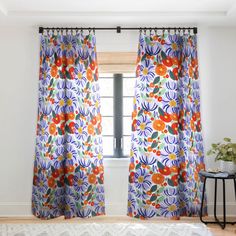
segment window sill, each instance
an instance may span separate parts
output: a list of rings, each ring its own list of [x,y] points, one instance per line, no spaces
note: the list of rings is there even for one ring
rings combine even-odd
[[[117,158],[107,157],[108,158],[103,158],[103,162],[105,167],[117,168],[118,167],[128,167],[130,160],[130,158],[128,157],[121,158]]]

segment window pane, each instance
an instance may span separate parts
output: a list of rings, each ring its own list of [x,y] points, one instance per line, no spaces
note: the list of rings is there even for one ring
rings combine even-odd
[[[104,137],[103,135],[103,155],[112,156],[114,155],[113,150],[114,150],[113,145],[113,138],[112,136],[106,137],[106,136]]]
[[[133,109],[133,97],[126,97],[124,98],[123,99],[123,115],[126,116],[131,116]]]
[[[123,135],[131,135],[131,129],[132,121],[131,117],[123,117]]]
[[[123,78],[123,96],[134,96],[134,90],[135,82],[136,78]]]
[[[125,156],[129,156],[130,155],[131,143],[131,136],[124,136],[123,139],[123,155]]]
[[[113,96],[113,78],[100,78],[99,81],[100,90],[100,94],[102,97],[105,96]]]
[[[101,98],[101,115],[104,116],[113,116],[113,98]]]
[[[114,132],[113,121],[114,118],[112,117],[102,117],[102,134],[105,135],[113,135]]]

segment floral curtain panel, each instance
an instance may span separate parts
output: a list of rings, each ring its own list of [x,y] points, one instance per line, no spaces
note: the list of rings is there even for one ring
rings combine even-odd
[[[196,35],[184,34],[183,35],[166,33],[162,36],[152,35],[148,35],[141,33],[139,43],[137,65],[137,76],[135,90],[134,109],[132,115],[132,131],[131,156],[129,180],[128,207],[128,215],[134,217],[143,219],[158,216],[162,216],[172,218],[178,218],[181,216],[190,216],[199,215],[201,194],[203,184],[198,174],[200,170],[205,168],[204,164],[203,147],[201,129],[200,103],[198,73],[197,46]],[[206,214],[206,206],[204,210]]]
[[[32,203],[32,211],[35,216],[45,219],[49,219],[63,215],[67,218],[78,217],[87,217],[101,215],[105,214],[104,201],[103,172],[101,125],[100,104],[97,61],[96,56],[96,43],[95,36],[90,34],[85,36],[81,33],[74,34],[71,32],[64,34],[60,32],[56,34],[51,33],[41,34],[40,59],[39,96],[37,129],[36,148],[36,152],[34,166],[34,173]]]

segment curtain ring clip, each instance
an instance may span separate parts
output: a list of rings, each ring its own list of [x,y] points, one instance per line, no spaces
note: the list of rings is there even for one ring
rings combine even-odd
[[[165,30],[164,26],[162,29],[162,38],[164,38]]]
[[[156,35],[157,35],[157,28],[155,26],[154,30]]]

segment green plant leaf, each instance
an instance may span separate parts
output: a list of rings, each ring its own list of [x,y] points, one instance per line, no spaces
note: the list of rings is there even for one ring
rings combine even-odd
[[[223,139],[225,142],[231,142],[231,139],[226,137]]]

